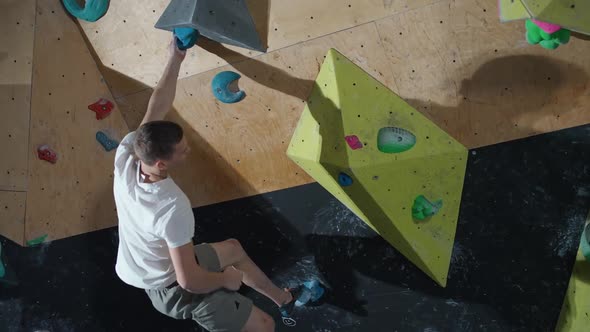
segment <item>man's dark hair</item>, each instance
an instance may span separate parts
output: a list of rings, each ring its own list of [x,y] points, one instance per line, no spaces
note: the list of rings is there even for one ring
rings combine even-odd
[[[175,145],[179,143],[183,136],[183,130],[178,124],[168,121],[152,121],[144,124],[137,130],[134,145],[135,154],[138,158],[149,166],[153,166],[157,160],[167,160],[171,158],[174,152]]]

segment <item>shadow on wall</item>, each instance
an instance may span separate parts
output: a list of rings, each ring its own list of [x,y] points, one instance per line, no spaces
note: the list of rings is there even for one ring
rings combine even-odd
[[[297,98],[303,101],[307,100],[315,81],[302,79],[292,76],[283,70],[269,65],[255,58],[249,58],[228,48],[217,42],[204,38],[200,38],[197,45],[206,50],[220,57],[228,62],[233,61],[230,65],[252,80],[270,89],[278,91]]]
[[[574,32],[572,30],[571,35],[574,38],[576,38],[581,40],[590,41],[590,35],[580,34],[582,33]]]
[[[461,99],[457,107],[448,107],[425,100],[406,100],[409,104],[421,111],[442,128],[469,148],[482,146],[541,133],[564,127],[569,127],[579,124],[575,119],[578,113],[589,99],[588,73],[581,67],[559,60],[533,55],[518,55],[494,59],[480,66],[470,78],[462,81],[458,92]],[[566,121],[567,125],[560,125],[559,120]],[[544,112],[544,116],[540,118],[538,112]]]
[[[256,190],[250,185],[248,181],[241,176],[212,146],[173,109],[167,118],[169,120],[177,123],[184,129],[184,133],[190,145],[191,151],[186,160],[179,168],[173,172],[173,177],[181,188],[193,190],[184,192],[193,200],[192,205],[197,206],[249,196],[255,194]],[[198,183],[199,185],[189,185],[189,183]],[[228,188],[231,188],[231,193],[227,192]]]

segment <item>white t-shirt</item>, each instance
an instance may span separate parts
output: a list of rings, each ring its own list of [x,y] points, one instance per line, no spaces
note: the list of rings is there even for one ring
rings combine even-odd
[[[176,276],[168,249],[181,246],[191,242],[194,232],[194,217],[189,200],[186,196],[170,177],[154,183],[143,183],[143,176],[140,172],[139,161],[133,154],[133,143],[135,136],[135,132],[130,132],[121,142],[116,152],[114,178],[114,194],[119,222],[119,245],[115,269],[121,280],[130,285],[145,289],[162,289],[176,281]]]

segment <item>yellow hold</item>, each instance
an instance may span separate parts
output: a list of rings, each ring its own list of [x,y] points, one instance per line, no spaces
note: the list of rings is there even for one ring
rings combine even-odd
[[[332,49],[328,53],[318,75],[313,89],[296,128],[287,152],[288,156],[333,195],[423,271],[442,286],[446,285],[458,216],[467,158],[467,149],[409,105],[398,96],[338,52]],[[377,136],[380,129],[387,127],[400,128],[415,135],[415,144],[409,150],[397,153],[385,153],[378,150]],[[443,205],[437,213],[425,221],[413,220],[412,208],[415,198],[422,194],[431,201],[442,199]],[[345,136],[356,136],[362,143],[362,148],[352,149],[345,140]],[[347,174],[354,182],[349,186],[339,185],[338,176],[342,173]]]
[[[521,0],[500,0],[498,1],[500,21],[506,22],[531,18],[530,14],[524,5]]]

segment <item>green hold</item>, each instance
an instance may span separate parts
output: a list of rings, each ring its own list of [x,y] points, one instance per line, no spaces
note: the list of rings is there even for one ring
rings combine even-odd
[[[44,235],[43,235],[34,239],[27,241],[27,245],[30,246],[34,246],[43,243],[46,239],[48,235],[46,234]]]
[[[3,278],[6,274],[6,268],[5,270],[4,262],[2,260],[2,246],[0,242],[0,278]]]
[[[77,0],[62,0],[64,6],[69,13],[74,16],[85,21],[94,22],[101,18],[107,12],[109,5],[109,0],[85,0],[85,6],[81,7]]]
[[[412,148],[416,143],[416,138],[414,134],[409,131],[402,128],[394,127],[384,127],[379,130],[378,135],[378,141],[377,143],[379,151],[386,153],[400,153],[408,150]]]
[[[434,215],[441,209],[443,204],[442,200],[438,200],[434,202],[431,202],[422,195],[420,195],[415,198],[412,208],[412,215],[414,219],[422,221]]]
[[[582,234],[581,243],[580,247],[581,247],[582,252],[587,261],[590,261],[590,224],[586,224],[586,225]]]
[[[526,39],[529,44],[533,45],[538,44],[547,49],[557,49],[560,45],[567,44],[569,41],[571,33],[569,29],[561,29],[551,34],[544,31],[532,21],[529,18],[525,23],[526,31]]]

